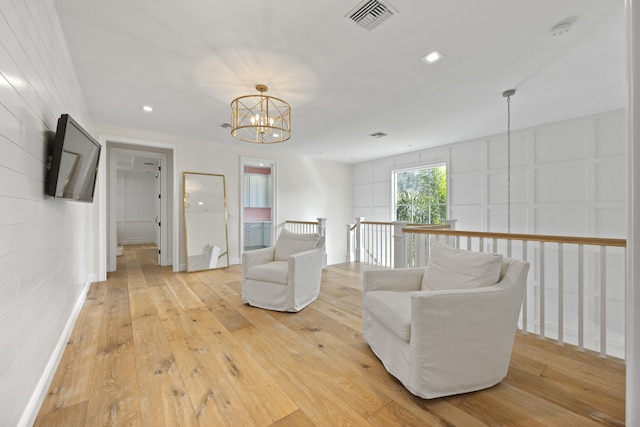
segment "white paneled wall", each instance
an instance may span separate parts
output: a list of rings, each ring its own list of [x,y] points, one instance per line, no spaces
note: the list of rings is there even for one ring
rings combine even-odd
[[[94,205],[49,198],[44,194],[48,144],[59,116],[67,112],[87,129],[91,129],[87,111],[52,1],[48,0],[1,0],[0,5],[0,416],[0,426],[13,426],[28,423],[32,412],[37,410],[39,394],[46,391],[46,381],[66,343],[66,339],[90,279],[96,271],[94,233],[97,226],[97,212]]]
[[[155,178],[154,174],[139,172],[129,172],[118,170],[117,174],[116,197],[116,224],[118,245],[153,243],[157,244],[156,239],[155,218],[157,214],[155,210]]]
[[[513,132],[511,155],[512,232],[625,238],[626,234],[626,159],[624,110],[610,112]],[[507,140],[504,134],[354,165],[353,170],[353,214],[374,221],[388,221],[392,219],[391,192],[391,171],[446,161],[449,175],[449,199],[450,217],[458,220],[457,228],[471,230],[506,231],[507,215]]]
[[[512,132],[511,167],[511,231],[517,233],[622,238],[627,236],[626,217],[627,207],[626,128],[624,109]],[[382,204],[391,192],[390,180],[393,170],[437,163],[444,159],[447,163],[449,178],[449,217],[457,220],[456,229],[464,230],[507,232],[507,137],[503,134],[355,165],[353,169],[354,197],[353,216],[361,216],[370,221],[392,221],[392,206]],[[608,267],[607,311],[610,344],[615,348],[614,353],[623,354],[624,320],[624,253],[608,254],[620,267]],[[595,252],[586,254],[587,278],[587,297],[592,305],[598,304],[599,255]],[[551,261],[545,276],[547,307],[554,307],[557,283],[557,269]],[[567,277],[565,301],[574,301],[571,277]],[[551,314],[546,320],[546,330],[552,334],[556,320]],[[530,280],[534,285],[533,292],[538,292],[537,283],[540,279],[532,273]],[[551,246],[546,252],[550,260],[558,256]],[[569,320],[573,308],[569,306],[565,311]],[[595,314],[596,310],[588,305],[587,309]],[[536,307],[531,307],[530,313],[535,313]],[[566,258],[573,256],[569,249]],[[386,183],[387,189],[379,184]]]

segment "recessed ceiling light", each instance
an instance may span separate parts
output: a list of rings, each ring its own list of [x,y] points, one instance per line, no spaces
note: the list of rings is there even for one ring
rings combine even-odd
[[[432,64],[441,60],[444,56],[441,52],[437,51],[434,51],[421,58],[424,62],[428,64]]]
[[[153,110],[153,108],[151,106],[145,105],[142,107],[143,111],[148,112],[152,112]]]

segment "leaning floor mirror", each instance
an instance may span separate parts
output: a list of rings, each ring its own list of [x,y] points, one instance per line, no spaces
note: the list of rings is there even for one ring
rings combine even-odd
[[[185,242],[188,272],[227,267],[229,266],[225,179],[224,175],[184,172],[183,176],[184,194],[184,212]]]

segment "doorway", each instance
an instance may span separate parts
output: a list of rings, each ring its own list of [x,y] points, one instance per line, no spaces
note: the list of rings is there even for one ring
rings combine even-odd
[[[154,193],[159,185],[160,196],[151,208],[154,213],[153,219],[154,229],[160,249],[158,256],[158,265],[173,265],[173,272],[179,271],[179,246],[178,211],[177,204],[172,201],[178,200],[178,188],[175,156],[177,147],[173,144],[142,140],[125,137],[106,135],[100,135],[99,140],[104,148],[101,155],[101,164],[97,186],[99,207],[98,216],[98,239],[99,243],[98,274],[97,280],[106,280],[106,271],[114,271],[116,267],[116,254],[118,246],[116,219],[117,215],[116,211],[117,207],[116,194],[117,183],[116,164],[118,160],[115,153],[122,153],[133,152],[142,159],[156,159],[160,168],[157,174],[158,180],[153,182]],[[157,225],[156,222],[156,212],[159,212]],[[155,204],[160,200],[159,207]]]
[[[276,230],[276,203],[277,199],[276,188],[276,162],[272,160],[255,158],[241,157],[240,173],[241,193],[241,216],[240,239],[242,252],[272,246]]]
[[[162,173],[166,169],[167,155],[163,153],[112,147],[109,150],[111,172],[109,176],[110,200],[110,205],[115,208],[115,242],[113,238],[113,229],[111,235],[110,247],[116,247],[116,257],[122,254],[123,246],[128,245],[146,245],[148,250],[154,246],[157,254],[157,265],[167,265],[167,254],[166,224],[162,227],[163,219],[167,218],[166,207],[166,196],[163,192],[167,185]],[[116,271],[116,266],[111,258],[108,271]],[[113,217],[110,225],[114,224]]]

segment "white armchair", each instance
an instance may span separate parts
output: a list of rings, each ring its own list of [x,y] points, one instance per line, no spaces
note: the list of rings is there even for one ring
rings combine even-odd
[[[411,393],[427,399],[479,390],[490,387],[500,382],[507,374],[520,310],[525,290],[529,263],[497,255],[476,253],[452,248],[440,243],[433,243],[430,261],[426,268],[365,271],[363,281],[363,337],[389,373],[396,377]]]
[[[274,246],[266,248],[244,252],[242,258],[242,299],[244,303],[261,308],[279,311],[298,312],[319,297],[325,247],[325,238],[317,234],[300,234],[283,230]]]

